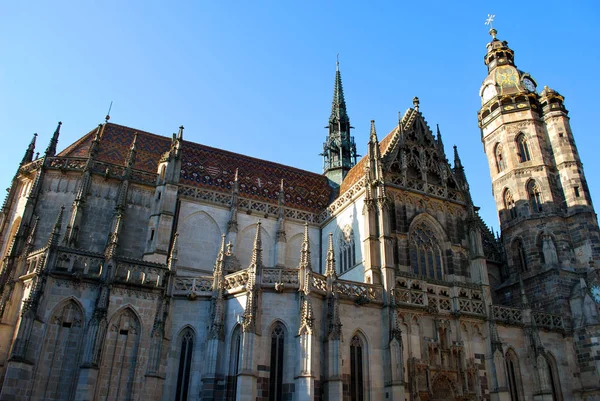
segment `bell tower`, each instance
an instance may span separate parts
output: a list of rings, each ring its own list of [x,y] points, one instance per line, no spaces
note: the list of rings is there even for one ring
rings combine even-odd
[[[339,65],[337,61],[333,99],[331,113],[328,126],[328,135],[323,145],[323,153],[320,153],[324,160],[324,174],[329,178],[331,186],[339,186],[348,172],[356,163],[357,154],[354,139],[350,134],[351,127],[346,108]]]
[[[557,313],[567,312],[570,285],[550,290],[547,283],[561,281],[565,275],[561,273],[587,270],[600,260],[600,246],[597,221],[564,103],[564,97],[546,86],[539,94],[536,81],[530,74],[518,69],[515,63],[514,52],[507,43],[496,38],[497,32],[493,27],[490,31],[493,40],[488,44],[484,60],[488,73],[479,92],[482,102],[478,117],[484,151],[488,159],[493,191],[502,231],[502,237],[507,254],[509,275],[503,278],[504,303],[519,304],[518,283],[522,278],[532,306],[539,309],[552,309]]]

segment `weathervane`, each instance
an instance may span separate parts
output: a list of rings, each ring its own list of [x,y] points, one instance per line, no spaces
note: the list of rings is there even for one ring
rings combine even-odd
[[[488,17],[485,22],[485,25],[489,25],[490,26],[490,30],[489,32],[493,39],[497,39],[496,38],[497,31],[493,28],[493,24],[492,24],[495,17],[495,14],[488,14]]]
[[[112,108],[113,102],[112,100],[110,103],[110,104],[107,114],[105,118],[105,123],[107,123],[110,118],[110,113]]]

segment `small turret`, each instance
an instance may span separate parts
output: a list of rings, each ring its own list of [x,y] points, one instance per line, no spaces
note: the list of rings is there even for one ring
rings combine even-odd
[[[37,133],[34,133],[31,141],[20,164],[21,166],[33,161],[34,151],[35,153],[35,148]]]
[[[63,123],[59,121],[56,129],[53,135],[45,152],[45,156],[55,156],[57,148],[58,140],[60,133],[60,129],[62,124]]]

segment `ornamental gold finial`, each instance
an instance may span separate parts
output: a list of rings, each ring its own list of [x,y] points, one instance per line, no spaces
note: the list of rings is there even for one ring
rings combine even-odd
[[[492,24],[495,17],[495,14],[488,14],[488,17],[485,22],[485,25],[489,25],[490,27],[489,34],[493,37],[494,41],[496,38],[497,30],[493,28],[493,24]]]

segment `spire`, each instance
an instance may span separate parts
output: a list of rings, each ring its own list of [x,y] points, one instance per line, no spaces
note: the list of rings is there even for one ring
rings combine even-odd
[[[168,266],[169,270],[173,271],[177,261],[178,257],[178,238],[179,234],[175,233],[168,261]]]
[[[436,124],[437,138],[437,143],[439,148],[442,152],[443,155],[445,155],[444,148],[442,140],[441,132],[439,126],[439,124]]]
[[[331,113],[328,126],[328,135],[323,145],[323,151],[321,155],[324,159],[324,172],[331,181],[332,186],[339,186],[349,170],[356,164],[356,146],[353,138],[350,134],[351,127],[346,108],[346,104],[344,96],[340,71],[338,62],[336,65],[336,71],[332,104]]]
[[[378,142],[377,133],[376,135],[375,121],[373,120],[371,120],[370,135],[370,141],[374,142]]]
[[[223,273],[223,268],[226,249],[226,235],[222,233],[221,239],[221,243],[214,269],[213,276],[213,290],[214,292],[218,291],[219,287],[219,283],[222,277]]]
[[[178,135],[177,133],[177,138],[179,141],[183,140],[183,135],[184,127],[182,124],[179,128]]]
[[[135,162],[135,158],[137,150],[137,146],[136,142],[137,142],[138,133],[136,131],[134,135],[134,136],[127,159],[126,160],[126,167],[129,168],[133,168]]]
[[[463,169],[463,166],[460,158],[458,153],[457,146],[455,145],[453,146],[454,152],[454,169]]]
[[[56,150],[62,122],[59,121],[57,127],[55,131],[45,152],[45,156],[53,156],[56,154]]]
[[[262,267],[262,252],[261,229],[261,224],[260,219],[256,225],[256,231],[250,263],[250,267]]]
[[[345,100],[343,90],[341,75],[339,68],[339,60],[336,63],[336,71],[334,87],[334,92],[333,96],[332,105],[331,115],[329,121],[331,123],[339,123],[344,122],[349,123],[349,119],[347,113]]]
[[[300,268],[305,268],[308,270],[312,270],[310,251],[310,246],[308,224],[309,223],[305,222],[304,229],[304,236],[301,249]]]
[[[33,159],[35,148],[37,133],[34,133],[31,141],[29,145],[21,162],[21,165],[23,165],[33,161]]]
[[[50,246],[54,246],[58,244],[60,232],[61,231],[63,215],[65,207],[62,205],[56,221],[54,225],[48,241],[48,245]]]
[[[327,254],[326,257],[326,261],[325,276],[330,277],[336,278],[335,257],[334,249],[333,244],[333,233],[329,233]]]

